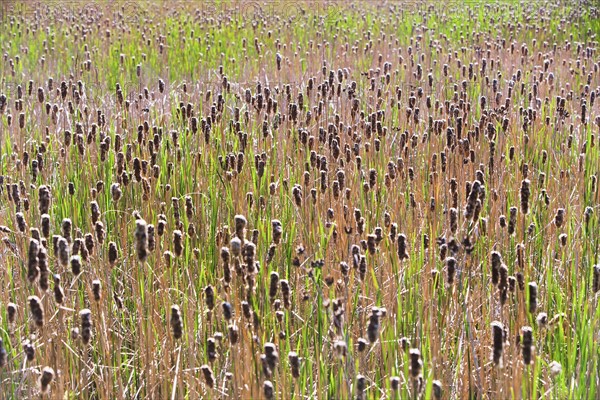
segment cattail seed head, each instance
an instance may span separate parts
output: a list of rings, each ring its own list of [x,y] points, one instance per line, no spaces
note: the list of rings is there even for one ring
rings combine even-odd
[[[533,356],[533,332],[532,327],[526,326],[522,328],[522,337],[521,341],[522,345],[522,353],[524,364],[527,365],[531,364]]]
[[[373,343],[376,341],[379,333],[380,322],[380,318],[379,309],[374,308],[370,317],[369,318],[369,323],[367,329],[367,336],[370,342]]]
[[[279,275],[277,272],[273,271],[270,276],[269,296],[271,300],[272,302],[277,295],[277,294],[279,283]]]
[[[266,360],[270,370],[274,371],[279,361],[279,355],[277,350],[275,344],[269,342],[264,344],[264,353],[266,356]]]
[[[420,374],[423,366],[421,359],[421,354],[419,350],[415,348],[411,348],[409,352],[410,362],[410,371],[413,378],[417,378]]]
[[[333,346],[334,348],[335,354],[339,359],[344,358],[347,354],[347,346],[345,342],[341,340],[337,340],[339,341],[334,342]]]
[[[16,317],[17,310],[17,306],[16,304],[11,302],[7,304],[7,317],[9,324],[14,324]]]
[[[206,286],[204,290],[205,298],[205,303],[208,309],[211,310],[214,308],[215,304],[214,290],[212,286],[208,285],[209,286]]]
[[[237,236],[242,242],[244,240],[245,236],[245,230],[247,223],[247,222],[246,218],[242,215],[237,215],[234,217],[236,237]]]
[[[537,307],[537,303],[538,285],[534,282],[529,282],[528,286],[529,290],[529,312],[533,315],[536,311]]]
[[[40,387],[40,391],[44,394],[48,392],[50,384],[53,382],[55,374],[54,370],[51,367],[47,366],[43,368],[40,378],[39,383]]]
[[[397,238],[397,253],[400,260],[403,260],[408,258],[409,257],[407,251],[407,239],[406,235],[402,234],[399,234]]]
[[[170,322],[173,333],[174,339],[180,339],[183,334],[183,326],[180,309],[178,305],[171,305],[171,315]]]
[[[112,183],[110,189],[111,196],[114,202],[118,202],[122,196],[122,191],[120,187],[119,183]]]
[[[266,399],[273,399],[274,395],[274,387],[272,382],[268,380],[265,380],[263,384],[263,392]],[[278,66],[279,68],[279,63]]]
[[[436,400],[440,400],[442,397],[442,385],[441,381],[437,380],[434,380],[432,383],[432,388],[434,396],[434,397]]]
[[[109,265],[114,266],[116,262],[118,257],[118,252],[117,245],[114,241],[109,243],[108,255]]]
[[[555,217],[554,222],[557,228],[561,228],[564,222],[565,213],[565,209],[563,208],[559,208],[556,213]]]
[[[447,281],[448,285],[452,285],[453,284],[457,266],[457,260],[453,257],[447,257],[445,261],[446,265],[447,273]]]
[[[97,279],[92,281],[92,294],[93,292],[94,301],[99,302],[101,299],[101,281]]]
[[[521,207],[521,212],[526,216],[529,212],[529,200],[531,192],[530,191],[530,183],[529,179],[523,179],[521,185],[520,193]]]
[[[297,353],[292,351],[291,350],[288,354],[288,358],[290,366],[291,373],[293,378],[295,379],[299,378],[300,374],[300,359]]]
[[[29,296],[28,301],[32,317],[37,327],[41,328],[44,324],[44,310],[39,297],[35,296]]]
[[[502,263],[502,258],[499,252],[495,251],[493,251],[490,255],[490,259],[492,274],[492,283],[493,285],[497,285],[499,280],[499,273],[500,267]]]
[[[228,327],[229,339],[231,344],[233,345],[237,344],[237,343],[239,339],[239,330],[236,324],[230,324]]]
[[[515,232],[516,226],[517,208],[512,206],[509,210],[508,235],[513,235]]]
[[[136,237],[136,250],[138,258],[140,262],[144,262],[148,255],[148,251],[147,247],[148,243],[147,226],[146,222],[142,219],[138,219],[136,222],[135,239]]]
[[[23,350],[26,356],[28,362],[32,362],[34,360],[35,356],[35,348],[32,343],[28,340],[23,343]]]
[[[183,253],[184,248],[183,245],[183,235],[181,231],[179,230],[174,230],[173,232],[173,236],[174,252],[177,257],[181,257]]]
[[[60,275],[56,274],[53,276],[54,286],[53,290],[54,294],[54,297],[57,304],[62,304],[64,300],[64,291],[62,287],[61,286],[61,280]]]
[[[50,216],[47,214],[42,214],[41,217],[41,232],[44,238],[49,238],[50,234]]]
[[[224,318],[228,321],[231,320],[231,319],[233,315],[233,310],[231,304],[227,302],[223,302],[222,305],[222,309]]]
[[[28,280],[33,283],[39,275],[38,258],[39,250],[40,248],[38,240],[32,238],[29,242],[28,255]]]
[[[498,321],[493,321],[491,324],[492,329],[493,347],[493,362],[497,365],[502,366],[502,358],[504,339],[504,328],[502,324]]]
[[[71,273],[72,272],[74,276],[78,276],[82,271],[82,265],[81,258],[79,255],[75,255],[70,258]]]
[[[592,285],[592,289],[593,293],[597,293],[600,289],[600,264],[592,266],[593,270],[592,272],[593,274]]]
[[[0,337],[0,368],[2,368],[6,366],[8,357],[7,354],[7,352],[4,346],[3,340]]]
[[[83,309],[79,313],[81,321],[81,335],[82,341],[86,346],[90,342],[92,334],[92,322],[91,317],[92,315],[90,309]]]
[[[213,388],[215,383],[213,372],[210,366],[205,364],[200,367],[207,385],[211,388]]]
[[[27,224],[23,213],[21,212],[17,212],[15,215],[18,229],[21,233],[25,233],[25,232],[27,228]],[[14,193],[13,195],[13,200],[14,198]]]

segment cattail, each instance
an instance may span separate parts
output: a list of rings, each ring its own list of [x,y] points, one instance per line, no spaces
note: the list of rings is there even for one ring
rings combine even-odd
[[[290,366],[291,373],[293,378],[297,379],[300,375],[300,359],[297,353],[292,351],[290,351],[288,355],[288,358]]]
[[[56,244],[55,249],[57,249],[57,253],[59,261],[62,266],[67,266],[69,262],[69,248],[68,243],[66,239],[60,236],[58,236]]]
[[[548,322],[548,317],[546,313],[542,312],[538,314],[536,318],[536,322],[540,328],[542,328],[546,326]]]
[[[213,372],[210,366],[205,364],[200,367],[207,385],[211,388],[213,388],[215,383]]]
[[[74,276],[78,276],[81,272],[82,267],[81,258],[79,255],[75,255],[70,258],[70,262],[71,270]]]
[[[244,241],[245,237],[245,230],[247,223],[247,221],[245,217],[241,215],[236,215],[234,218],[235,224],[235,228],[236,236],[242,241]]]
[[[209,286],[206,286],[204,290],[205,296],[205,303],[208,309],[211,310],[214,308],[215,304],[214,290],[212,286],[208,285]]]
[[[279,220],[272,220],[271,223],[272,223],[273,233],[273,243],[277,245],[278,244],[280,243],[283,231],[282,224]]]
[[[92,254],[94,250],[95,245],[93,236],[91,233],[87,233],[84,237],[85,248],[89,254]],[[82,251],[81,255],[84,260],[88,260],[86,254]],[[80,250],[84,250],[83,248]]]
[[[380,321],[380,313],[378,308],[373,308],[371,316],[369,318],[369,323],[367,329],[367,336],[370,342],[373,343],[376,341],[379,333]]]
[[[53,291],[54,293],[54,297],[57,304],[62,304],[64,300],[64,291],[62,287],[61,286],[61,280],[60,275],[56,274],[53,275],[54,286]]]
[[[183,334],[183,326],[180,309],[178,305],[171,305],[171,317],[170,322],[173,333],[174,339],[180,339]]]
[[[363,397],[366,386],[366,379],[363,375],[359,374],[356,377],[356,387],[357,399],[362,399]]]
[[[266,399],[272,399],[274,396],[274,387],[272,382],[268,380],[265,380],[263,384],[263,392]],[[278,67],[279,69],[279,64]]]
[[[49,389],[50,384],[53,382],[55,374],[54,370],[51,367],[47,366],[42,369],[42,372],[39,380],[40,390],[43,394],[47,393]]]
[[[279,283],[279,275],[277,272],[273,271],[270,275],[269,298],[270,296],[270,298],[272,302],[277,295],[277,294]]]
[[[17,212],[15,215],[18,229],[21,233],[25,233],[27,226],[27,224],[23,213],[21,212]],[[13,199],[15,198],[13,193]]]
[[[100,209],[98,204],[96,201],[92,201],[90,204],[90,210],[92,223],[94,224],[99,220],[100,216]]]
[[[238,257],[241,255],[242,247],[242,240],[238,237],[233,237],[230,242],[230,248],[234,257]]]
[[[0,368],[2,368],[6,366],[7,362],[7,352],[4,346],[3,340],[0,337]]]
[[[250,319],[252,317],[250,304],[246,301],[242,301],[241,303],[243,314],[246,319]]]
[[[90,342],[92,334],[92,330],[91,311],[88,309],[83,309],[79,313],[81,321],[81,337],[84,344],[86,345]]]
[[[515,233],[516,225],[517,208],[512,206],[509,210],[509,214],[508,233],[509,235],[513,235]]]
[[[276,348],[275,344],[269,342],[264,344],[264,352],[266,356],[266,360],[270,370],[274,371],[279,361],[279,355]]]
[[[72,221],[68,218],[64,218],[62,222],[61,229],[62,227],[62,236],[70,243],[72,240],[71,236],[72,226]]]
[[[432,383],[432,388],[434,396],[434,397],[436,400],[440,400],[442,397],[442,385],[441,381],[437,380],[434,380]]]
[[[457,260],[453,257],[447,257],[445,261],[447,270],[447,281],[448,285],[452,285],[454,282],[455,272],[456,274]]]
[[[401,261],[408,258],[409,257],[407,251],[407,239],[406,235],[402,234],[399,234],[397,238],[397,252],[398,256]]]
[[[521,212],[525,215],[527,215],[529,211],[530,185],[530,183],[529,179],[523,179],[521,185],[520,193],[521,207]]]
[[[147,258],[148,254],[147,244],[148,246],[147,223],[142,219],[138,219],[136,222],[136,229],[135,233],[136,243],[136,249],[138,258],[140,262],[144,262]]]
[[[94,301],[99,302],[101,299],[101,281],[97,279],[96,279],[92,281],[92,290]]]
[[[17,309],[17,305],[14,303],[11,302],[7,304],[7,317],[9,324],[14,324],[16,317]]]
[[[120,187],[119,183],[112,183],[110,189],[111,196],[114,202],[117,202],[122,196],[122,191]]]
[[[96,239],[97,240],[99,244],[103,244],[106,235],[103,223],[101,221],[97,221],[94,226]]]
[[[224,318],[228,321],[231,320],[231,319],[233,315],[233,310],[231,304],[227,302],[223,302],[222,305],[222,309]]]
[[[50,192],[49,188],[45,185],[41,185],[38,189],[38,206],[40,214],[46,214],[49,212],[50,202]]]
[[[238,327],[234,324],[229,324],[228,329],[229,339],[231,344],[234,345],[238,342],[239,338],[239,331]]]
[[[421,354],[419,350],[415,348],[411,348],[409,352],[410,362],[410,371],[413,378],[417,378],[420,375],[421,371],[423,365],[421,359]]]
[[[458,210],[455,208],[451,208],[449,213],[450,217],[450,229],[453,234],[457,233],[458,227]]]
[[[34,321],[37,327],[42,328],[44,324],[44,310],[39,297],[35,296],[29,296],[28,299],[31,314]]]
[[[499,252],[495,251],[493,251],[490,256],[491,267],[492,271],[492,283],[493,285],[497,285],[499,280],[499,275],[500,267],[502,263],[502,258]]]
[[[528,286],[529,288],[529,313],[534,314],[537,308],[537,301],[538,287],[536,283],[534,282],[529,282]]]
[[[524,364],[527,365],[531,364],[533,355],[533,331],[531,327],[526,326],[522,328],[522,353]]]
[[[592,287],[593,293],[597,293],[600,289],[600,264],[593,266],[593,282]]]
[[[50,235],[50,216],[47,214],[42,214],[41,217],[41,232],[44,238],[48,238]]]
[[[347,353],[347,346],[345,342],[341,340],[337,340],[333,345],[335,354],[339,359],[346,357]]]
[[[183,253],[183,235],[181,231],[179,230],[174,230],[173,232],[173,236],[174,252],[177,257],[181,257]]]
[[[38,256],[40,248],[38,240],[32,238],[29,242],[28,255],[28,280],[33,283],[38,276],[39,272],[38,261]]]
[[[117,245],[114,241],[109,243],[108,256],[109,264],[110,266],[114,266],[116,262],[118,257],[118,252]]]
[[[23,350],[26,356],[26,358],[28,362],[32,362],[34,360],[35,356],[35,348],[31,342],[30,343],[28,339],[23,345]]]
[[[396,392],[399,390],[400,384],[400,378],[397,376],[393,376],[389,378],[390,382],[390,386],[393,391]]]
[[[564,222],[565,213],[565,209],[563,208],[559,208],[556,213],[555,217],[554,222],[557,228],[561,228]]]
[[[288,309],[291,307],[291,299],[290,301],[291,293],[291,289],[288,281],[286,280],[281,280],[280,283],[281,290],[285,308]]]
[[[504,339],[504,328],[502,324],[498,321],[493,321],[491,324],[492,329],[493,345],[493,362],[497,365],[502,366],[502,358]]]

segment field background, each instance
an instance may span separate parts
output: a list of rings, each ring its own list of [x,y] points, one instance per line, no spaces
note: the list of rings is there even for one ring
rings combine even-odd
[[[19,2],[1,0],[0,49],[0,227],[0,324],[0,398],[173,399],[269,397],[269,382],[276,398],[495,398],[598,399],[600,378],[599,248],[600,8],[592,1],[341,2],[61,1]],[[503,325],[501,366],[493,362],[493,320]],[[40,195],[42,185],[49,189],[49,235],[44,239]],[[522,327],[532,327],[534,360],[524,364]],[[155,244],[141,261],[140,248],[148,247],[140,219],[155,228]],[[80,310],[91,310],[92,338],[83,343]],[[43,327],[35,324],[28,296],[38,296],[43,312]],[[179,339],[172,328],[172,305],[178,305],[184,332]],[[42,368],[55,371],[47,393],[40,394]],[[495,283],[492,252],[500,253],[504,276]],[[61,261],[54,234],[67,238],[66,262]],[[59,274],[65,299],[58,305],[53,274]],[[240,237],[244,256],[237,257],[231,239]],[[85,241],[93,243],[87,258],[77,244]],[[261,362],[273,342],[278,356]],[[227,320],[222,303],[229,303],[233,315]],[[407,258],[397,247],[404,234]],[[34,349],[33,359],[27,359],[24,343]],[[531,283],[538,285],[535,306],[532,300]],[[50,284],[46,291],[40,283],[44,272]],[[299,357],[296,377],[290,355]],[[95,300],[94,280],[102,286]],[[71,269],[81,259],[81,274]],[[471,190],[476,179],[483,189]]]

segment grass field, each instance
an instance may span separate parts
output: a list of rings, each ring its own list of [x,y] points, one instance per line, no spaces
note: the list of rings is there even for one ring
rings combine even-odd
[[[592,1],[374,1],[370,2],[268,1],[0,1],[0,347],[0,399],[292,399],[317,398],[346,399],[600,399],[600,196],[598,186],[600,167],[600,5]]]

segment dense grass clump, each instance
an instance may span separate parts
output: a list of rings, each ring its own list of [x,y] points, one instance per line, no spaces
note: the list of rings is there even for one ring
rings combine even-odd
[[[599,398],[600,318],[599,195],[600,151],[600,8],[591,1],[405,2],[169,2],[137,1],[59,2],[0,2],[0,303],[0,397],[65,399],[332,398],[340,399]]]

